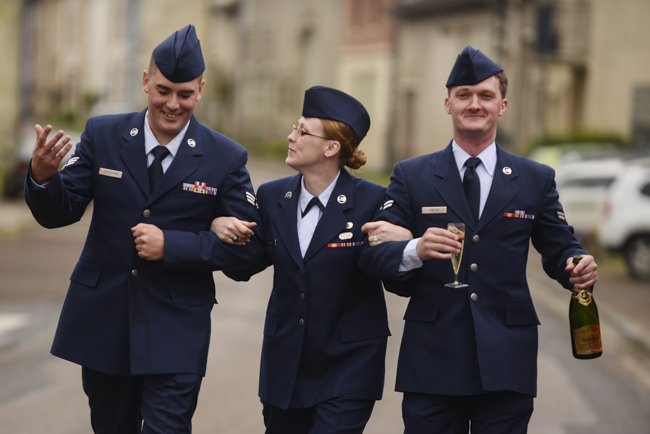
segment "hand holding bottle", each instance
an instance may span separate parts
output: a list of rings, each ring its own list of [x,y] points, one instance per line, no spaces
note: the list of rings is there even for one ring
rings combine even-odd
[[[576,287],[580,289],[588,289],[594,286],[597,281],[597,265],[593,256],[589,255],[583,255],[578,263],[574,263],[574,258],[572,257],[567,259],[567,264],[566,269],[571,275],[570,282]]]
[[[590,278],[586,279],[587,283],[582,279],[576,278],[570,303],[569,314],[573,355],[579,359],[589,359],[599,357],[602,353],[602,344],[600,330],[599,317],[597,307],[591,291],[592,287],[583,287],[592,280]],[[584,273],[584,270],[588,268],[590,264],[581,267],[582,262],[586,259],[580,256],[575,256],[572,261],[576,274],[582,278],[590,272]]]

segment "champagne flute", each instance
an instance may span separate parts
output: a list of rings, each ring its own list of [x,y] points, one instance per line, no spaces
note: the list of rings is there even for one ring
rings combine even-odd
[[[445,284],[444,286],[454,288],[459,288],[468,287],[468,284],[464,283],[460,283],[458,280],[458,274],[463,253],[464,246],[465,232],[465,223],[448,223],[447,230],[458,236],[458,238],[461,244],[461,249],[459,253],[451,253],[451,260],[454,273],[454,282]]]

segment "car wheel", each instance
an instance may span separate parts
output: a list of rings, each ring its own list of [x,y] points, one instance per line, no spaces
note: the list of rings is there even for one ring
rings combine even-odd
[[[650,235],[641,235],[629,240],[626,244],[625,251],[625,255],[629,271],[632,277],[641,280],[650,280]]]

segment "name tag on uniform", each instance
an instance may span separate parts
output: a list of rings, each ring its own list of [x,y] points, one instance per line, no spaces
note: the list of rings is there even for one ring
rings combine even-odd
[[[437,207],[422,207],[422,214],[446,214],[447,212],[447,207],[445,206],[439,206]]]
[[[122,171],[120,171],[104,168],[100,168],[99,171],[99,175],[107,176],[110,177],[114,178],[118,178],[118,179],[122,177]]]

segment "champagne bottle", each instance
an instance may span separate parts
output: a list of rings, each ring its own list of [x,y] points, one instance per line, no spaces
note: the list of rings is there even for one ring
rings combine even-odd
[[[579,289],[574,287],[570,302],[569,313],[572,347],[574,357],[580,359],[589,359],[596,358],[602,355],[602,346],[598,312],[595,301],[590,289]],[[575,256],[573,260],[574,265],[579,263],[583,256]]]

